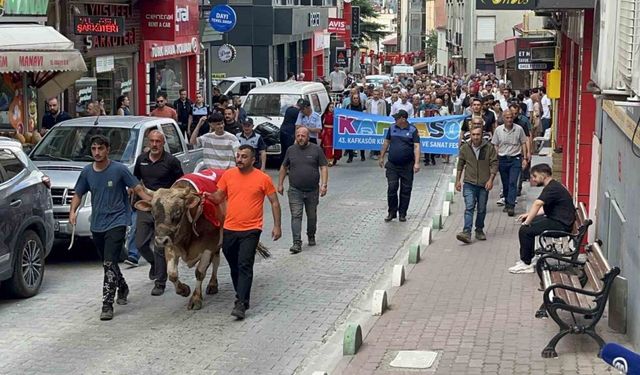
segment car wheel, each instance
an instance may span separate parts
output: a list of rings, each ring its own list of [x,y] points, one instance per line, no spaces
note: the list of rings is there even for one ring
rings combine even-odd
[[[20,237],[16,245],[16,260],[12,277],[7,281],[6,285],[8,292],[17,297],[25,298],[34,296],[38,291],[42,283],[45,269],[44,254],[44,247],[40,238],[34,231],[26,230]]]

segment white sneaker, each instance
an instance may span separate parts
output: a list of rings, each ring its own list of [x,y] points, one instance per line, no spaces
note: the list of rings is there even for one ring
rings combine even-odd
[[[522,268],[527,265],[521,260],[518,260],[515,265],[509,268],[509,272]]]
[[[510,271],[511,273],[516,274],[523,274],[534,273],[535,269],[535,265],[533,263],[529,265],[525,265],[524,267],[514,270]]]
[[[499,199],[496,203],[496,204],[500,206],[504,206],[505,204],[505,198],[503,197]]]

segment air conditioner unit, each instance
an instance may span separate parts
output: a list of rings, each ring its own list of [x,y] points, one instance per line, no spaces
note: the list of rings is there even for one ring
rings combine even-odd
[[[618,18],[619,0],[596,0],[594,12],[594,32],[592,44],[592,70],[591,75],[592,79],[599,88],[602,95],[612,95],[617,96],[629,94],[618,72],[618,24]]]
[[[625,88],[629,89],[633,89],[632,81],[634,76],[637,75],[638,65],[638,51],[640,40],[640,35],[638,35],[638,29],[640,25],[638,18],[640,15],[640,0],[619,0],[618,5],[618,18],[617,43],[616,47],[617,53],[617,72],[621,81]]]

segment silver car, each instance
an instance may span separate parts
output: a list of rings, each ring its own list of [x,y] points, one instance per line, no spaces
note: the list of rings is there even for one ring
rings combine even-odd
[[[45,269],[45,259],[52,249],[54,237],[54,225],[53,208],[49,178],[32,163],[23,151],[20,143],[12,139],[0,137],[0,280],[2,289],[17,297],[31,297],[37,293],[42,283]]]

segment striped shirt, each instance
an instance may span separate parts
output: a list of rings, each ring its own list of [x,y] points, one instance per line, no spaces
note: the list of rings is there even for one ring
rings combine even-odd
[[[206,168],[219,169],[227,169],[235,167],[235,154],[240,145],[240,144],[236,136],[230,133],[226,132],[222,135],[216,135],[213,131],[197,138],[197,147],[203,147],[203,162]]]

